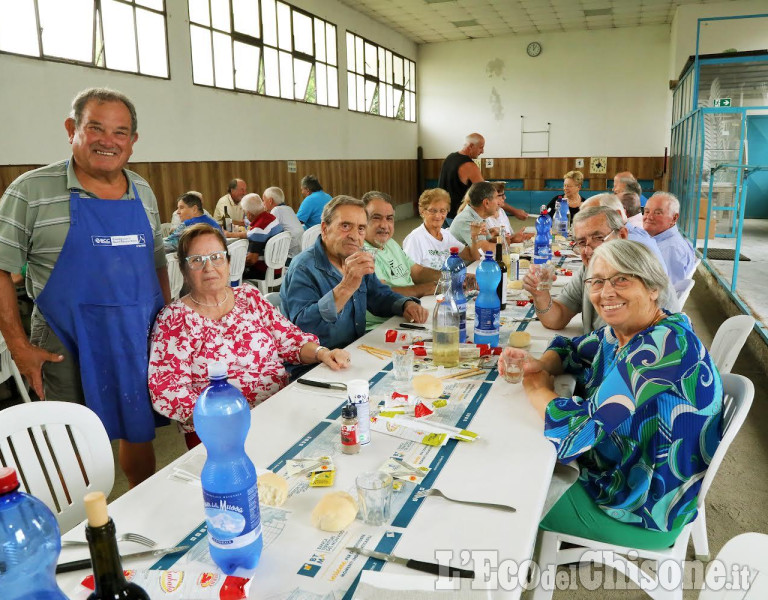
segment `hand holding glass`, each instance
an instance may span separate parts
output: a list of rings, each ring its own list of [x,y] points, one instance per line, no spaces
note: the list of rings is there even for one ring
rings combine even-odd
[[[526,351],[516,348],[505,348],[499,358],[498,365],[499,371],[507,382],[516,384],[521,382],[523,377],[525,364],[529,361],[530,355]]]
[[[536,275],[538,282],[536,288],[538,290],[550,290],[552,287],[552,283],[555,277],[555,265],[550,262],[542,264],[532,264],[531,267],[532,272]]]

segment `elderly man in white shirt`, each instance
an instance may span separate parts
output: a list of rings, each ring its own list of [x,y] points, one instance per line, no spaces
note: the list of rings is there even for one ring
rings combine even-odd
[[[284,203],[285,197],[283,190],[281,188],[273,186],[266,189],[263,194],[262,198],[265,209],[274,215],[284,230],[290,233],[291,237],[291,243],[288,255],[289,260],[301,252],[302,238],[305,230],[292,208]]]
[[[680,233],[676,225],[679,215],[680,206],[679,201],[673,194],[666,192],[657,192],[648,199],[644,210],[643,227],[654,239],[657,243],[667,268],[668,274],[673,285],[677,289],[679,284],[685,280],[690,279],[695,269],[696,259],[695,252],[691,244]]]

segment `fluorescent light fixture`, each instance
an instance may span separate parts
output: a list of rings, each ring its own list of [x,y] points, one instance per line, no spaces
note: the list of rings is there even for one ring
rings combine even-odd
[[[478,26],[479,24],[475,18],[471,20],[457,21],[453,21],[451,22],[455,27],[460,28]]]
[[[443,3],[454,2],[457,0],[424,0],[425,3],[430,4],[436,4]]]
[[[585,17],[603,16],[608,15],[613,15],[612,7],[596,9],[586,9],[583,11]]]

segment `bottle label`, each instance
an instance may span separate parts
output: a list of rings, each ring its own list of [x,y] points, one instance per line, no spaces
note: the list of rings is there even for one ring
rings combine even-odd
[[[457,307],[459,312],[459,343],[465,343],[467,339],[467,328],[466,330],[467,320],[466,316],[467,312],[467,302],[457,303]]]
[[[341,425],[341,441],[342,445],[353,446],[358,444],[357,424],[353,424],[349,425]]]
[[[218,548],[242,548],[257,540],[261,535],[261,527],[257,485],[255,481],[252,486],[246,490],[229,493],[217,493],[203,489],[203,498],[210,544]]]
[[[498,335],[500,331],[500,308],[476,307],[475,326],[476,331],[481,331],[485,335]]]
[[[358,418],[358,429],[357,433],[359,442],[362,446],[370,442],[370,408],[368,394],[362,395],[349,396],[351,402],[356,405]]]

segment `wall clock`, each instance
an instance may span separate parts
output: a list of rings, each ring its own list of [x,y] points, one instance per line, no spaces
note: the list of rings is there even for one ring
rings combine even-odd
[[[590,162],[590,172],[593,174],[605,174],[607,165],[607,157],[591,157]]]
[[[526,47],[527,54],[531,57],[536,57],[541,54],[542,49],[542,45],[538,42],[532,42]]]

